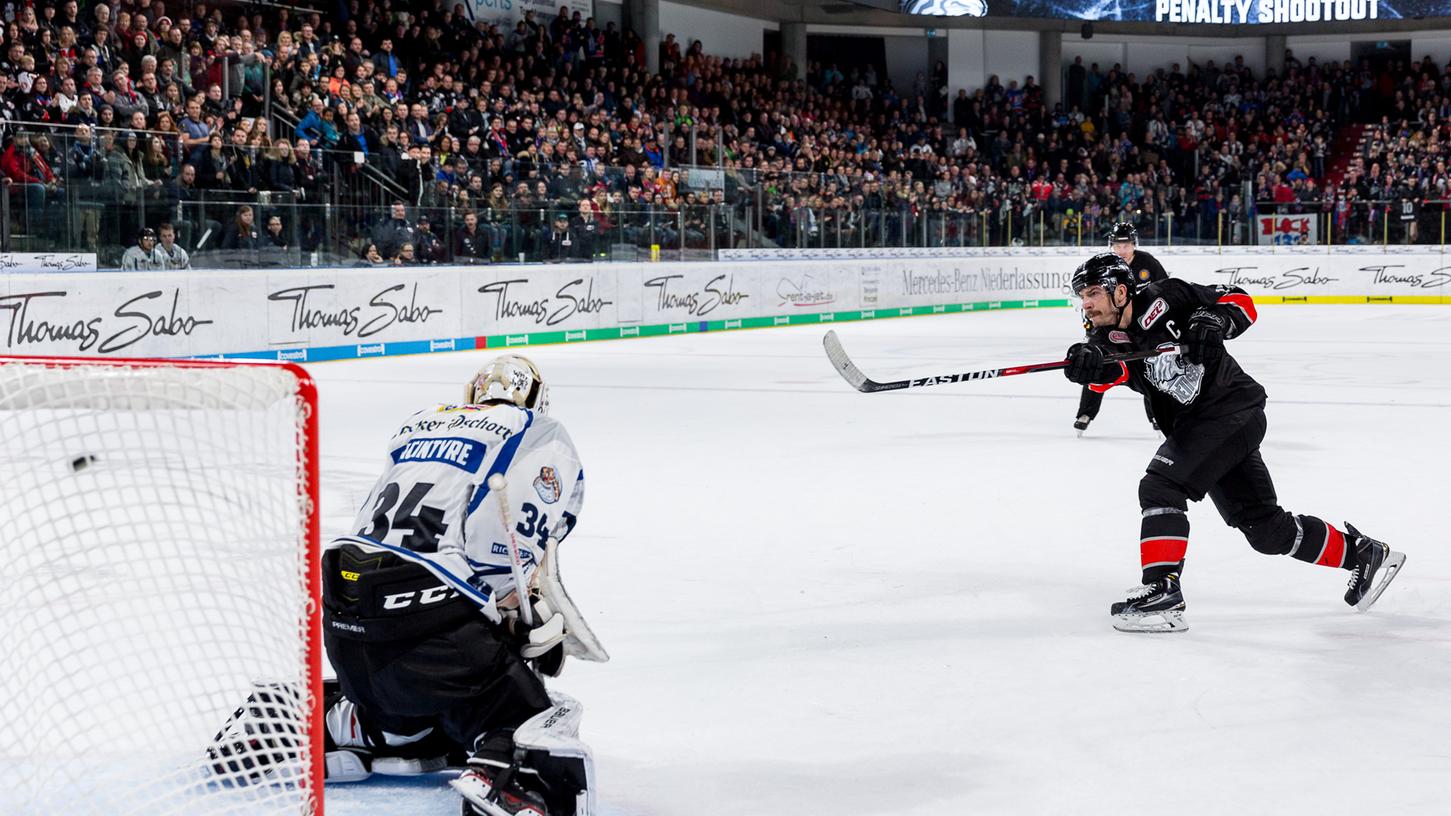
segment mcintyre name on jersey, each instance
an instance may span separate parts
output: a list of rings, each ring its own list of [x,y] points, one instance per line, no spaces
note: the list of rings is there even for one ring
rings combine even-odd
[[[491,474],[507,474],[506,500],[527,582],[537,564],[530,546],[541,553],[548,537],[562,541],[573,527],[584,500],[584,477],[576,447],[560,422],[534,411],[505,404],[488,405],[440,405],[415,414],[399,427],[388,443],[386,468],[353,522],[356,534],[335,539],[330,546],[351,544],[370,551],[392,553],[428,569],[458,593],[472,601],[495,623],[501,620],[496,602],[512,593],[514,586],[506,529],[487,481]]]

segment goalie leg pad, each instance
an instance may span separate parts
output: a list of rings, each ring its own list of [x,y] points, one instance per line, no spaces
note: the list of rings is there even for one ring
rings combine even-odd
[[[566,694],[550,691],[551,708],[532,717],[515,730],[514,739],[516,747],[526,753],[527,762],[544,777],[563,780],[566,785],[576,791],[574,816],[591,816],[596,813],[593,755],[589,746],[579,739],[578,732],[583,713],[583,706]]]

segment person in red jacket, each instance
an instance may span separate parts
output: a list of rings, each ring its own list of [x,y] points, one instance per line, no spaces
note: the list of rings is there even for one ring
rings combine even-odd
[[[11,195],[21,198],[25,212],[24,217],[34,219],[43,213],[47,197],[58,189],[58,180],[46,160],[33,149],[28,134],[21,133],[16,135],[12,143],[0,158],[0,170],[3,174],[4,183]]]

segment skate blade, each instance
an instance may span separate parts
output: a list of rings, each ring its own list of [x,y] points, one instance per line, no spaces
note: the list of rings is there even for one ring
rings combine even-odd
[[[541,811],[532,806],[525,806],[512,811],[507,809],[494,798],[492,788],[476,775],[465,771],[457,778],[448,782],[464,799],[464,813],[480,814],[484,816],[540,816]]]
[[[373,759],[372,772],[380,775],[395,776],[411,776],[427,774],[447,769],[447,757],[417,758],[383,757],[377,757]]]
[[[1187,631],[1188,626],[1181,611],[1153,613],[1113,615],[1113,626],[1117,631],[1133,633],[1171,633]]]
[[[449,781],[450,786],[454,788],[464,799],[473,804],[481,806],[490,805],[488,798],[492,791],[491,787],[475,774],[465,771],[459,777]]]
[[[1365,611],[1374,604],[1396,576],[1406,560],[1406,556],[1402,553],[1391,551],[1387,555],[1380,569],[1376,585],[1372,589],[1355,607],[1357,611]]]

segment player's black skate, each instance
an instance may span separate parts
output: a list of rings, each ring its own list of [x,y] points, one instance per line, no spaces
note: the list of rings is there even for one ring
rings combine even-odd
[[[1081,415],[1074,421],[1073,426],[1079,436],[1081,437],[1092,421],[1092,417],[1086,414]]]
[[[1354,549],[1356,563],[1344,597],[1345,602],[1362,612],[1372,606],[1397,574],[1406,559],[1404,554],[1391,550],[1387,544],[1365,536],[1347,522],[1345,527]]]
[[[463,816],[548,816],[549,812],[542,796],[519,785],[518,778],[521,773],[534,773],[515,764],[477,757],[468,759],[468,767],[450,783],[463,797]]]
[[[1112,603],[1111,610],[1115,629],[1126,632],[1145,632],[1152,633],[1185,631],[1188,627],[1183,618],[1185,607],[1178,575],[1172,573],[1159,580],[1129,590],[1126,601]]]

